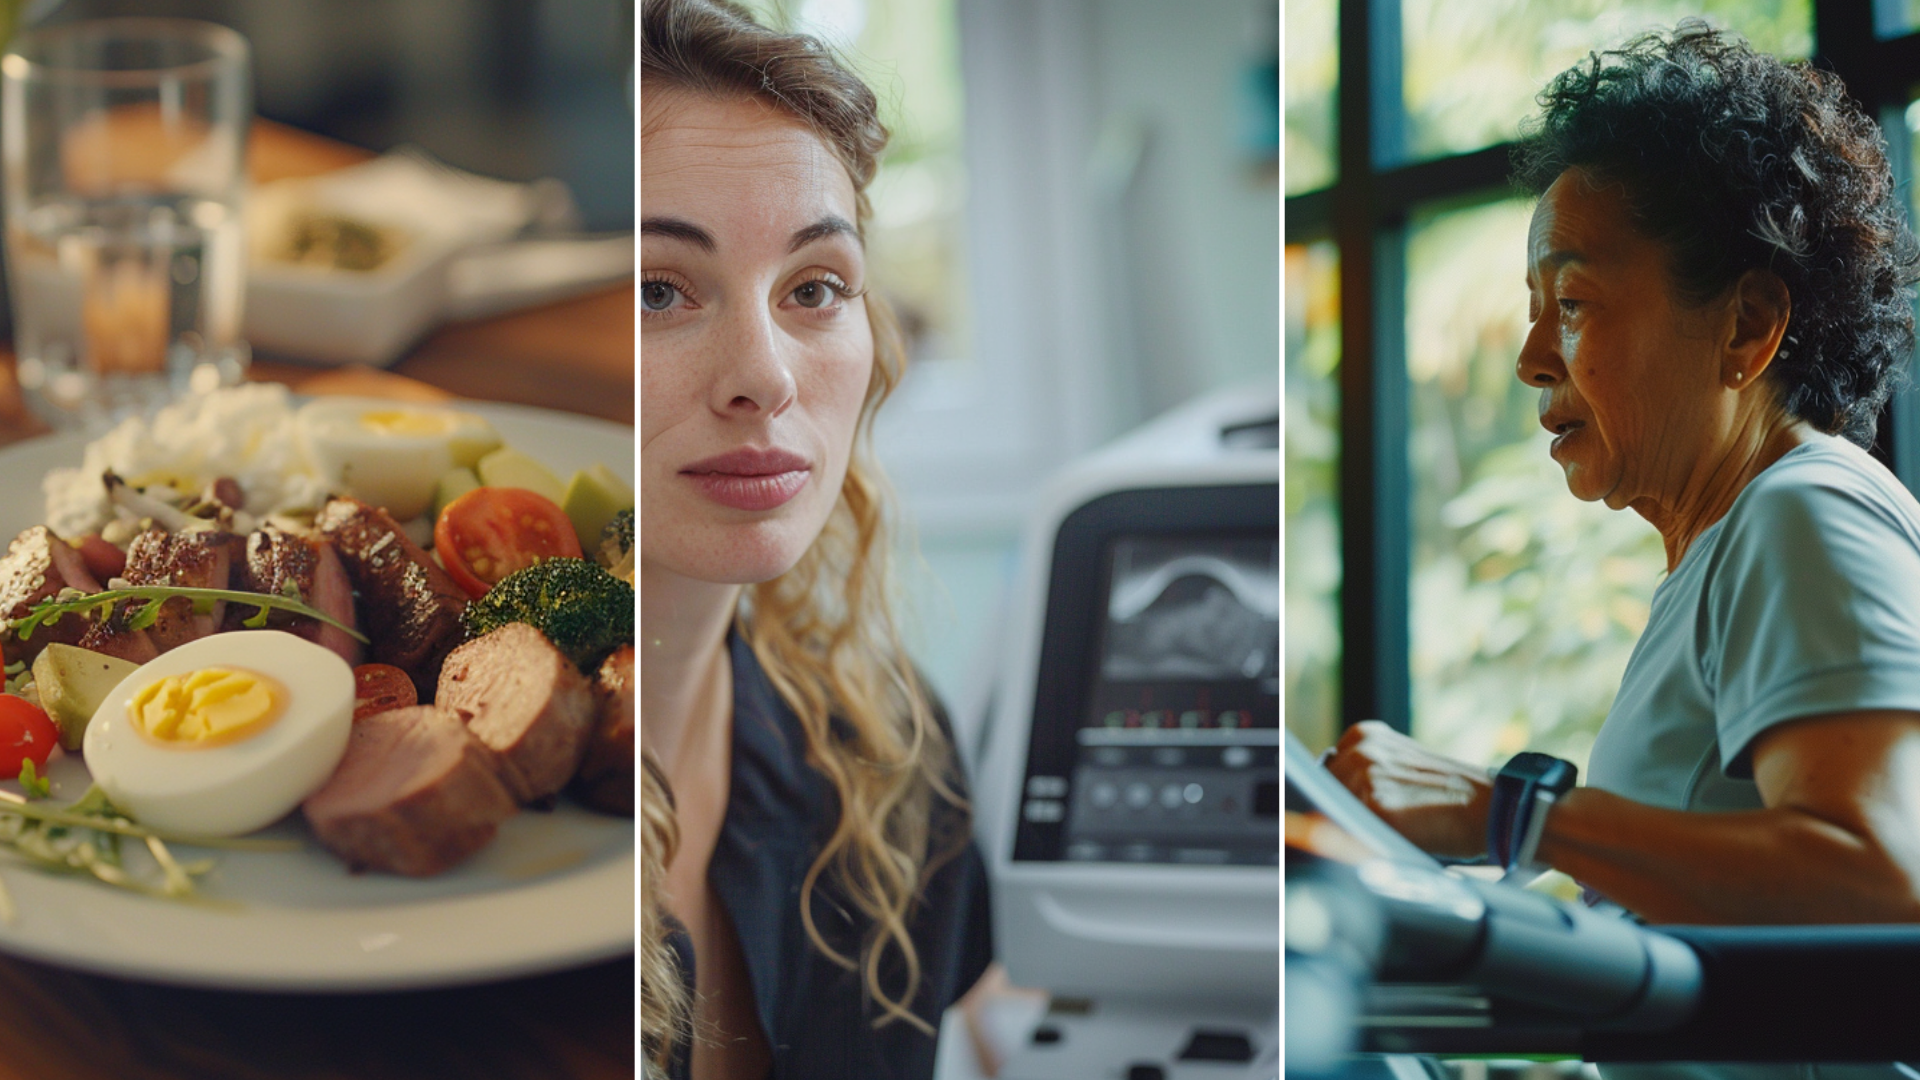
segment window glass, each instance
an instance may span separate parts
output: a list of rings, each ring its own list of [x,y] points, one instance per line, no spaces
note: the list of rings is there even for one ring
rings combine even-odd
[[[1290,0],[1285,5],[1284,21],[1285,51],[1285,194],[1290,195],[1331,185],[1336,175],[1336,117],[1335,92],[1338,76],[1336,3],[1332,0]]]
[[[1337,250],[1331,241],[1285,247],[1285,575],[1286,723],[1315,752],[1331,744],[1337,735],[1340,640],[1338,601],[1341,573],[1337,491],[1340,324]]]
[[[1550,437],[1538,424],[1538,394],[1515,378],[1515,361],[1528,324],[1523,262],[1531,201],[1514,200],[1417,216],[1409,229],[1407,333],[1411,423],[1409,449],[1412,484],[1411,657],[1414,735],[1437,750],[1488,765],[1527,747],[1568,757],[1582,766],[1648,613],[1652,591],[1665,562],[1657,532],[1636,514],[1574,500],[1548,453]]]
[[[875,90],[892,137],[869,192],[874,214],[867,238],[868,263],[876,289],[895,307],[916,360],[962,359],[970,353],[963,237],[965,163],[962,154],[963,93],[954,0],[747,0],[746,4],[765,25],[814,35],[827,44]]]
[[[1613,47],[1638,31],[1674,25],[1682,16],[1702,15],[1711,23],[1741,32],[1760,49],[1788,58],[1805,58],[1812,49],[1811,0],[1511,0],[1497,4],[1480,0],[1403,0],[1403,91],[1407,114],[1407,143],[1412,159],[1422,159],[1475,150],[1517,137],[1519,121],[1534,110],[1534,97],[1550,78],[1582,59],[1591,49]]]

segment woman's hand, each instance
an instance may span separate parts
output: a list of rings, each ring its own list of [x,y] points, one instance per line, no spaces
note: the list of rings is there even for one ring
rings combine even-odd
[[[1428,750],[1409,737],[1377,721],[1364,721],[1345,731],[1327,764],[1328,770],[1386,822],[1428,853],[1466,859],[1484,854],[1491,782],[1485,771]]]

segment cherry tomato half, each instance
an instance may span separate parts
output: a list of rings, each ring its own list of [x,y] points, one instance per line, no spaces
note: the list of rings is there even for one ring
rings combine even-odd
[[[518,488],[480,487],[462,495],[444,508],[435,525],[435,549],[449,575],[472,597],[483,596],[491,586],[513,572],[552,557],[582,557],[582,552],[570,519],[558,505],[533,491]]]
[[[395,666],[377,663],[358,665],[353,670],[355,681],[355,705],[353,719],[357,721],[367,716],[417,704],[417,693],[414,683],[405,671]]]
[[[9,694],[0,694],[0,778],[12,779],[19,774],[22,761],[31,758],[42,775],[53,748],[57,745],[58,731],[44,711],[25,699]]]

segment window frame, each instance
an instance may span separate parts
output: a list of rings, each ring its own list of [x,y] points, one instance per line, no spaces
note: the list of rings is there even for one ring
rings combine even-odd
[[[1289,245],[1333,239],[1339,252],[1341,330],[1338,492],[1342,550],[1340,726],[1375,718],[1405,732],[1411,725],[1411,502],[1406,324],[1407,224],[1416,207],[1442,200],[1466,203],[1507,198],[1511,142],[1419,162],[1406,162],[1407,116],[1402,87],[1401,0],[1338,0],[1337,172],[1331,186],[1284,199],[1284,242]],[[1908,32],[1903,0],[1813,0],[1813,64],[1835,73],[1883,130],[1896,181],[1910,191],[1913,179],[1911,139],[1903,114],[1920,82],[1920,32]],[[1911,387],[1898,390],[1884,409],[1874,452],[1909,488],[1920,494],[1920,396]]]

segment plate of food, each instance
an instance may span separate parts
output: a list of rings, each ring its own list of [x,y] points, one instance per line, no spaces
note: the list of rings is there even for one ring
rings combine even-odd
[[[572,967],[632,950],[635,870],[632,814],[632,433],[629,427],[541,410],[464,401],[446,409],[358,399],[299,400],[264,384],[194,399],[93,441],[62,434],[0,450],[0,628],[9,692],[0,702],[0,767],[28,759],[0,785],[0,952],[118,977],[232,989],[356,991],[451,985]]]

